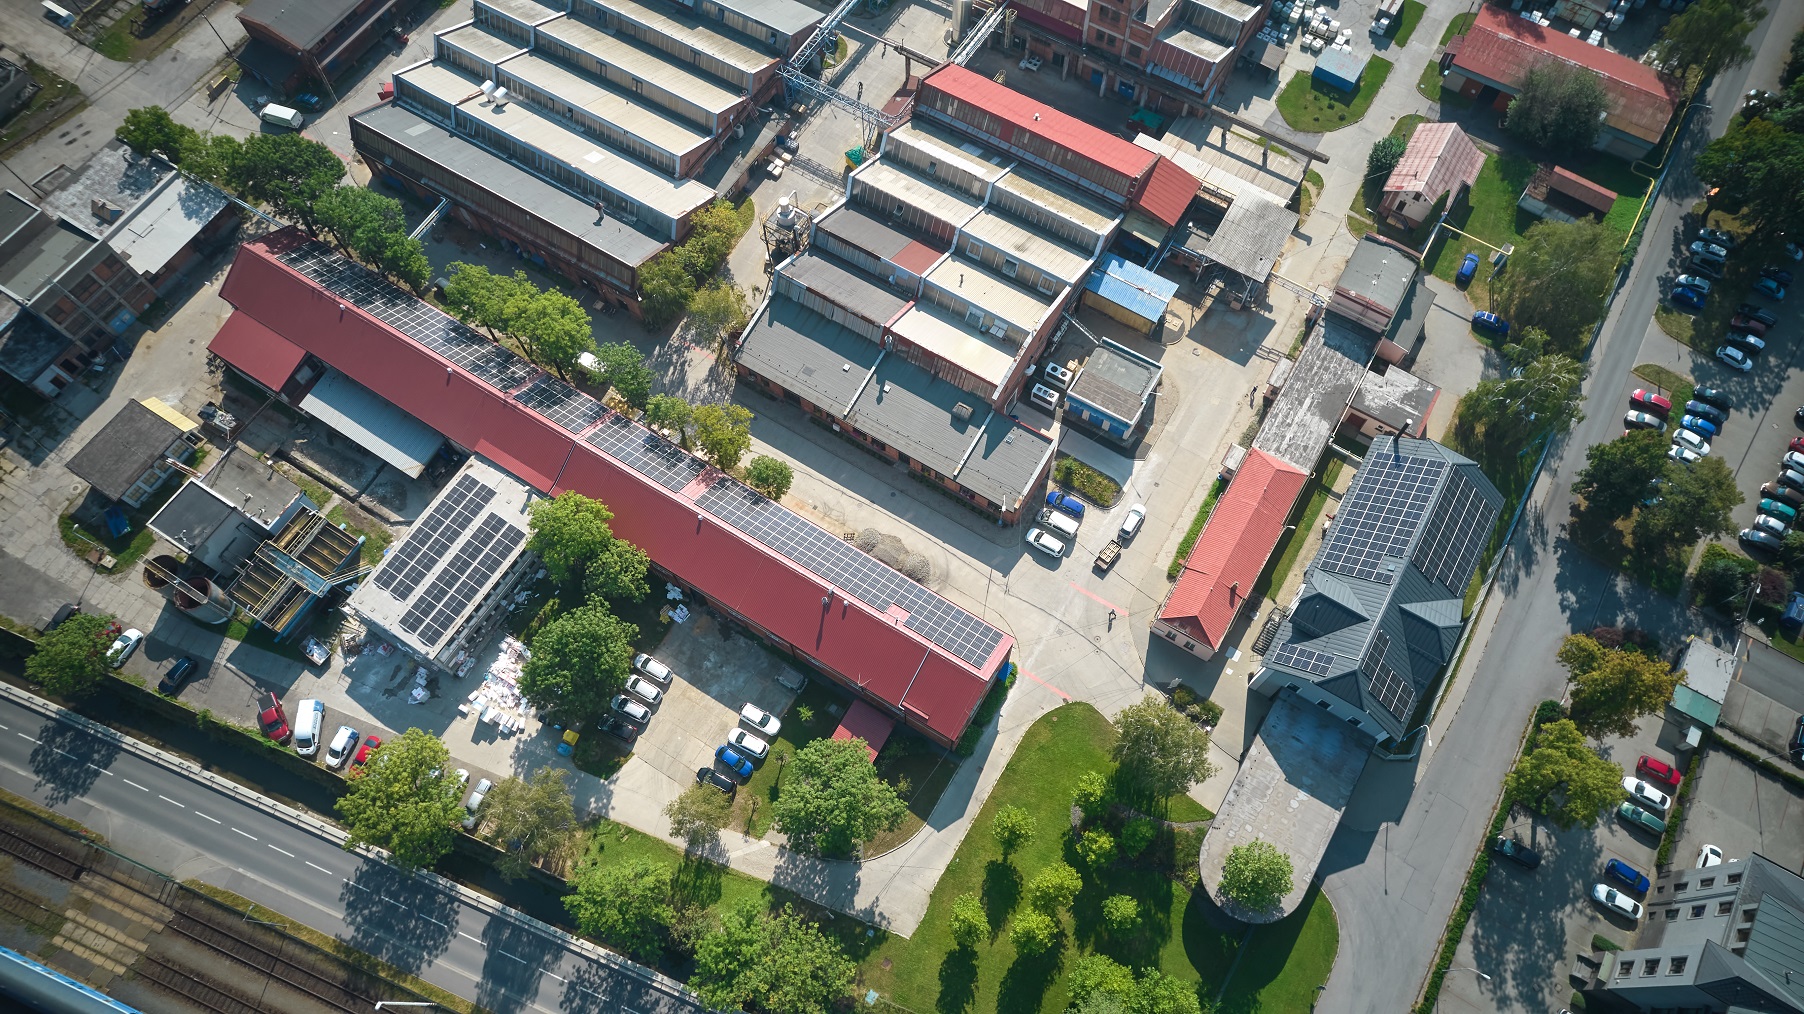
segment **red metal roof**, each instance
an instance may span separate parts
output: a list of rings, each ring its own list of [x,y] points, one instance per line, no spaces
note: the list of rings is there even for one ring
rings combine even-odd
[[[1308,478],[1301,469],[1263,451],[1254,448],[1219,499],[1158,619],[1187,631],[1214,649],[1219,648],[1252,590],[1282,534],[1286,520]]]
[[[949,96],[972,104],[1018,129],[1052,144],[1080,153],[1097,163],[1136,180],[1151,167],[1156,155],[1126,140],[1075,118],[1031,97],[957,65],[948,63],[923,78],[923,87],[936,89]]]
[[[736,613],[780,647],[787,646],[872,697],[912,715],[915,722],[951,742],[958,737],[1015,642],[1007,636],[983,668],[974,668],[903,627],[899,618],[847,597],[822,579],[697,509],[692,498],[665,489],[354,307],[340,310],[340,301],[274,258],[307,238],[291,228],[242,246],[220,293],[238,312],[262,323],[269,336],[308,351],[463,446],[480,453],[525,482],[552,494],[569,489],[605,501],[613,511],[615,533],[641,547],[657,565],[711,600]],[[237,347],[221,356],[238,366]]]
[[[241,311],[234,311],[209,344],[209,351],[221,357],[273,391],[280,391],[306,355],[305,351]]]
[[[1610,211],[1618,197],[1617,193],[1567,170],[1555,165],[1549,179],[1549,188],[1581,202],[1606,215]]]
[[[1200,184],[1196,178],[1167,157],[1158,155],[1151,170],[1142,182],[1135,198],[1135,205],[1163,224],[1171,226],[1177,223],[1197,193]]]
[[[1483,5],[1454,58],[1452,66],[1514,90],[1530,67],[1549,58],[1598,72],[1613,103],[1606,122],[1617,129],[1650,142],[1658,142],[1677,105],[1680,87],[1676,80],[1630,58],[1539,25],[1500,6]]]
[[[863,739],[867,744],[869,760],[874,761],[894,727],[894,720],[859,700],[854,700],[847,710],[840,724],[832,734],[832,739],[847,740],[855,738]]]

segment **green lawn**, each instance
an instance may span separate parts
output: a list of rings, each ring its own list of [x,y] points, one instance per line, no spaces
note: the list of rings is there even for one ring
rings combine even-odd
[[[1399,22],[1394,38],[1395,45],[1401,47],[1407,44],[1426,11],[1426,5],[1415,0],[1404,0]]]
[[[1326,982],[1338,949],[1338,927],[1332,906],[1317,888],[1311,887],[1298,911],[1278,922],[1256,929],[1247,945],[1247,950],[1222,999],[1219,1014],[1252,1014],[1256,1012],[1302,1012],[1312,1010],[1318,993],[1316,987]]]
[[[1431,101],[1439,102],[1443,101],[1442,72],[1438,62],[1429,62],[1424,68],[1418,80],[1417,87],[1419,93]]]
[[[1633,374],[1659,389],[1659,393],[1665,394],[1672,400],[1675,406],[1681,406],[1690,399],[1695,385],[1691,380],[1657,364],[1640,364],[1632,370]]]
[[[1390,62],[1378,57],[1372,57],[1365,70],[1357,93],[1350,95],[1316,82],[1308,72],[1298,72],[1276,98],[1276,104],[1287,123],[1294,129],[1311,132],[1326,132],[1351,125],[1361,119],[1382,87],[1393,66]]]
[[[1458,15],[1452,20],[1444,31],[1439,44],[1444,47],[1454,36],[1465,32],[1476,21],[1476,12],[1466,12]]]
[[[360,511],[353,512],[344,502],[334,504],[325,514],[328,521],[343,528],[353,534],[363,536],[365,541],[361,551],[361,558],[364,563],[372,565],[380,561],[384,552],[392,542],[394,537],[391,530]]]
[[[1329,490],[1343,468],[1343,461],[1338,457],[1330,457],[1328,463],[1309,487],[1311,494],[1303,511],[1296,519],[1296,525],[1283,535],[1270,563],[1255,586],[1255,595],[1268,595],[1281,590],[1284,582],[1299,557],[1307,535],[1314,527],[1325,507]]]

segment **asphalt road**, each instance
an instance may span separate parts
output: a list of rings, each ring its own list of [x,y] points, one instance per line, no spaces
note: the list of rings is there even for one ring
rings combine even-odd
[[[1501,563],[1497,585],[1475,632],[1472,650],[1483,655],[1462,667],[1453,694],[1457,710],[1438,719],[1432,747],[1417,762],[1370,764],[1319,870],[1340,922],[1340,951],[1318,1009],[1341,1011],[1402,1011],[1410,1008],[1463,886],[1466,870],[1534,702],[1561,695],[1564,681],[1553,655],[1562,636],[1604,624],[1625,624],[1656,631],[1669,646],[1691,632],[1721,637],[1729,632],[1675,602],[1600,566],[1564,538],[1571,505],[1570,482],[1585,463],[1585,448],[1618,436],[1621,381],[1635,364],[1660,294],[1660,280],[1671,275],[1685,217],[1703,191],[1688,169],[1698,150],[1725,130],[1748,86],[1773,86],[1791,38],[1804,22],[1804,4],[1780,4],[1753,36],[1756,58],[1716,77],[1706,99],[1713,109],[1694,109],[1675,153],[1672,172],[1650,215],[1646,236],[1627,283],[1615,300],[1592,357],[1587,417],[1549,456],[1546,472]],[[1547,979],[1560,971],[1542,967],[1489,968],[1482,989],[1511,1004],[1531,999],[1539,1004]]]
[[[426,879],[341,849],[336,843],[200,781],[5,698],[0,698],[0,785],[83,822],[123,855],[181,879],[198,877],[307,924],[494,1011],[625,1012],[632,1014],[698,1014],[705,1009],[694,998],[608,965],[527,922],[492,915]]]

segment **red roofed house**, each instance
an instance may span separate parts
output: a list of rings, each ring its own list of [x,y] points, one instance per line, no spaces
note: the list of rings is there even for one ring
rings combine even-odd
[[[1441,197],[1448,197],[1446,206],[1450,207],[1475,184],[1485,157],[1456,123],[1423,123],[1415,130],[1402,157],[1385,182],[1379,211],[1391,222],[1401,228],[1413,229],[1422,225]]]
[[[1529,68],[1551,59],[1598,73],[1611,104],[1595,148],[1628,159],[1642,158],[1658,144],[1678,104],[1680,85],[1675,79],[1633,59],[1540,25],[1499,6],[1487,5],[1480,7],[1476,20],[1458,45],[1449,44],[1449,68],[1442,85],[1472,100],[1491,101],[1499,110],[1506,108]]]
[[[1303,470],[1264,451],[1253,448],[1219,500],[1152,626],[1157,634],[1206,660],[1221,647],[1282,535],[1286,521],[1308,477]]]

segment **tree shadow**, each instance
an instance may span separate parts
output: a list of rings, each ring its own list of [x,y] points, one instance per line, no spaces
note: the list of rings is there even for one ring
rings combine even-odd
[[[543,969],[555,963],[561,944],[541,930],[506,916],[491,917],[482,935],[485,958],[474,1001],[481,1007],[497,1011],[528,1006],[537,994]]]
[[[345,922],[351,934],[346,942],[405,971],[418,973],[428,962],[443,954],[455,935],[460,907],[454,897],[429,881],[374,859],[363,863],[341,889],[340,898],[345,904]]]
[[[991,939],[996,939],[1007,920],[1019,904],[1023,883],[1021,874],[1012,864],[1001,860],[991,860],[986,865],[981,893],[981,900],[984,906],[988,922],[992,928]]]
[[[672,881],[672,898],[681,904],[707,908],[719,901],[723,892],[724,867],[713,861],[691,853],[686,853],[682,862],[676,867]]]
[[[997,1014],[1035,1014],[1042,1009],[1045,993],[1062,967],[1066,941],[1062,934],[1051,949],[1041,956],[1018,956],[1001,979],[997,1002]]]
[[[44,801],[54,806],[88,794],[103,769],[109,767],[121,750],[117,743],[56,720],[50,720],[39,728],[37,744],[30,755],[31,770],[39,777],[34,789],[44,792]]]
[[[939,990],[935,1009],[942,1014],[961,1014],[969,1009],[975,997],[978,967],[974,951],[968,948],[957,947],[946,954],[942,960],[939,971]]]

